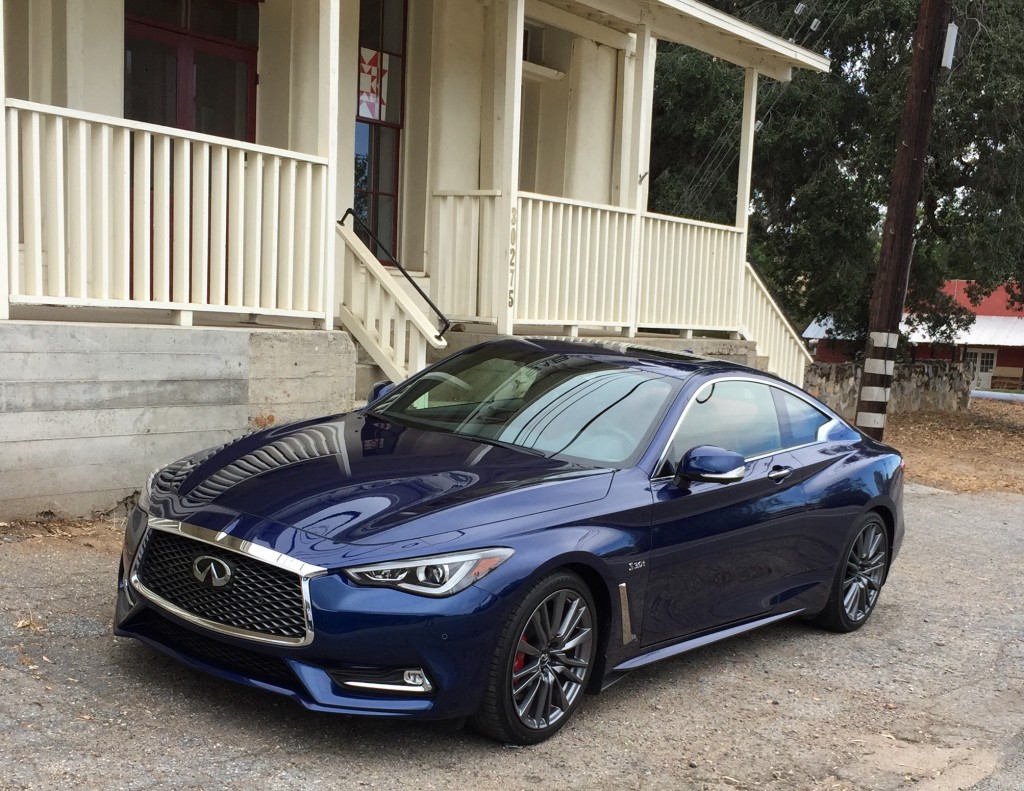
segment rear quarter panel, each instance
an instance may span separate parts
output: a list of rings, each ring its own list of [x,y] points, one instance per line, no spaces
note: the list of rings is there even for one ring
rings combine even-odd
[[[894,556],[898,550],[903,534],[902,504],[903,476],[900,457],[895,451],[880,445],[859,441],[846,446],[835,446],[830,450],[841,456],[837,462],[825,467],[805,482],[807,513],[821,542],[825,545],[833,560],[833,570],[853,529],[869,511],[878,511],[889,526]]]

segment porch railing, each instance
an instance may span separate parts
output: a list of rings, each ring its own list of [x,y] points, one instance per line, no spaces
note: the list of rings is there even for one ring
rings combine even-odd
[[[642,220],[642,242],[640,254],[637,322],[639,326],[675,329],[715,330],[739,328],[740,323],[738,291],[742,286],[744,242],[742,233],[737,228],[654,214],[644,214]]]
[[[326,159],[152,125],[15,100],[6,101],[9,293],[11,304],[144,307],[192,311],[234,312],[316,318],[325,316],[324,290],[327,192]]]
[[[529,193],[520,193],[517,200],[515,301],[512,318],[515,325],[562,326],[576,332],[580,326],[634,332],[640,328],[733,332],[757,342],[758,353],[769,358],[769,370],[799,384],[810,355],[752,268],[745,262],[745,238],[739,228]],[[435,192],[431,265],[436,297],[443,310],[462,319],[493,322],[491,280],[504,264],[496,258],[498,249],[487,244],[510,230],[494,216],[495,193],[473,192]]]
[[[516,294],[515,319],[519,323],[545,325],[597,325],[611,327],[628,327],[631,323],[631,284],[635,279],[631,271],[635,215],[626,210],[571,200],[521,193],[518,203],[518,285]]]
[[[426,366],[426,347],[444,348],[448,345],[428,316],[359,238],[351,226],[338,223],[336,227],[341,243],[335,247],[341,270],[337,285],[339,292],[339,315],[344,326],[368,353],[389,379],[398,383]]]
[[[625,209],[526,193],[520,196],[517,258],[518,264],[515,322],[525,324],[637,328],[738,330],[740,322],[739,294],[742,286],[743,234],[736,228],[652,214],[637,215]],[[640,222],[639,237],[635,237],[636,223]]]
[[[768,289],[749,263],[744,263],[744,278],[741,331],[746,337],[756,340],[758,356],[768,357],[768,370],[797,385],[802,385],[807,364],[813,360],[799,336],[780,309]]]

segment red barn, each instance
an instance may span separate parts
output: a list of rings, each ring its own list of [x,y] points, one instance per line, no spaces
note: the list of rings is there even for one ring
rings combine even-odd
[[[915,360],[967,360],[975,363],[975,386],[984,389],[1024,389],[1024,312],[1009,306],[1009,290],[1004,286],[996,290],[977,305],[972,304],[966,293],[971,281],[951,280],[946,282],[942,290],[962,306],[975,313],[976,318],[971,327],[958,333],[953,343],[934,341],[924,329],[910,328],[904,324],[901,328],[910,345],[910,357]],[[858,351],[847,340],[828,338],[829,322],[812,322],[802,335],[813,345],[815,360],[819,362],[845,362]]]

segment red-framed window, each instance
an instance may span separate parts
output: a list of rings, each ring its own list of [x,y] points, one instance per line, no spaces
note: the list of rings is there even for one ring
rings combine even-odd
[[[124,112],[126,118],[229,138],[254,142],[256,115],[257,53],[259,29],[258,0],[125,0],[125,85]]]
[[[355,211],[387,249],[397,254],[398,232],[401,135],[404,121],[404,85],[405,77],[407,0],[360,0],[359,77],[355,139]]]

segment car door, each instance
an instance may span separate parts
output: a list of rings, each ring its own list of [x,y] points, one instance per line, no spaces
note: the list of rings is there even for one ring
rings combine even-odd
[[[743,379],[721,379],[704,385],[687,405],[666,455],[666,463],[653,480],[652,545],[642,642],[648,646],[766,614],[778,607],[788,582],[799,576],[801,548],[807,526],[804,519],[805,505],[798,460],[784,449],[785,442],[771,386],[763,382]],[[699,445],[714,445],[738,452],[747,460],[744,479],[734,483],[692,483],[687,487],[676,486],[671,476],[686,450]]]

